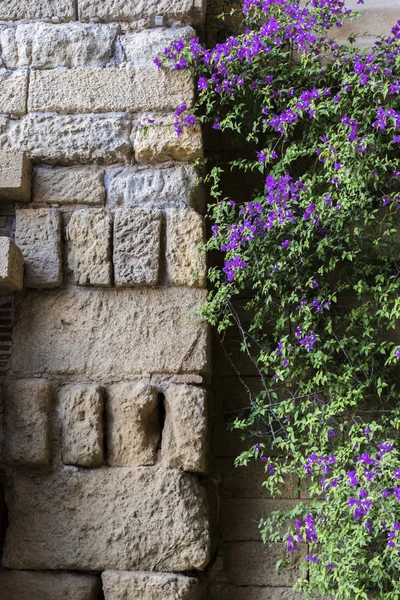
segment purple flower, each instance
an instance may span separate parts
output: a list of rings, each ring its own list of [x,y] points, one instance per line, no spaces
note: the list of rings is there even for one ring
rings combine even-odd
[[[285,249],[291,244],[291,241],[289,240],[285,240],[281,245],[282,248]]]
[[[198,81],[198,90],[201,90],[208,89],[209,86],[208,81],[206,77],[200,77]]]
[[[333,429],[329,429],[328,432],[328,437],[335,437],[336,435],[335,431]]]
[[[327,570],[330,571],[334,569],[334,564],[332,563],[328,563],[327,566]]]

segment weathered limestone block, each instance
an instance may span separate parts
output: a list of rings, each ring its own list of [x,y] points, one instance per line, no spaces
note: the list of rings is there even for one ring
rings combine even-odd
[[[161,222],[161,211],[150,208],[118,208],[115,212],[113,254],[115,284],[119,287],[137,285],[153,285],[157,284],[159,276],[160,248]]]
[[[100,578],[93,575],[85,574],[59,573],[54,573],[47,571],[36,572],[28,571],[0,571],[0,582],[1,596],[2,600],[98,600],[101,589],[101,583]]]
[[[52,168],[40,167],[35,170],[33,192],[33,201],[37,203],[63,205],[74,204],[86,204],[93,205],[104,204],[105,200],[104,177],[104,169],[93,167],[76,168],[60,167]]]
[[[207,468],[207,451],[208,445],[207,428],[207,399],[205,390],[189,385],[177,385],[171,384],[165,392],[165,408],[166,416],[162,439],[162,455],[163,463],[167,468],[180,469],[187,471],[204,473]]]
[[[96,571],[110,570],[149,571],[185,571],[204,569],[210,557],[210,535],[206,501],[203,490],[197,480],[189,474],[161,469],[141,467],[137,469],[123,468],[106,468],[91,470],[70,469],[48,475],[36,476],[14,472],[12,487],[8,491],[9,523],[3,557],[3,564],[6,568],[29,569],[56,569]]]
[[[50,23],[37,22],[33,23],[20,24],[15,27],[9,27],[0,31],[0,42],[4,64],[8,69],[16,69],[24,67],[31,67],[37,69],[49,69],[61,66],[72,68],[80,66],[91,67],[98,67],[105,66],[111,59],[117,31],[117,25],[105,25],[74,23],[54,25]],[[26,4],[30,3],[30,0],[26,0]],[[31,4],[36,5],[37,0]]]
[[[75,465],[85,467],[99,467],[103,461],[103,394],[101,388],[95,385],[69,385],[63,387],[59,394],[62,410],[62,459],[65,465]]]
[[[16,211],[16,219],[15,240],[23,255],[25,263],[25,286],[31,288],[51,288],[58,287],[62,282],[61,217],[56,209],[21,209]]]
[[[164,27],[130,33],[120,37],[126,61],[130,62],[137,66],[153,65],[156,57],[174,42],[182,39],[186,41],[197,36],[193,27],[169,28]]]
[[[107,189],[107,202],[110,208],[125,206],[153,205],[162,208],[173,206],[182,208],[188,206],[201,210],[204,204],[204,195],[200,186],[196,185],[197,173],[191,165],[181,165],[176,167],[165,169],[147,169],[139,170],[135,167],[130,166],[113,168],[107,170],[105,181]]]
[[[57,17],[62,20],[68,21],[74,19],[75,13],[73,0],[0,0],[0,21],[15,21],[23,19],[35,19]]]
[[[0,119],[0,150],[26,151],[30,157],[43,162],[65,165],[85,162],[111,163],[116,162],[126,162],[131,155],[132,147],[129,139],[131,127],[131,122],[123,115],[81,115],[29,114],[19,120]]]
[[[133,70],[133,110],[138,112],[149,111],[166,111],[175,110],[178,105],[185,103],[189,109],[194,103],[195,98],[194,79],[192,74],[188,71],[159,70],[155,65],[151,67],[140,67]],[[193,152],[196,150],[186,148],[186,152]],[[156,118],[156,121],[164,122],[163,119]],[[187,140],[184,140],[184,145],[188,145]],[[191,159],[178,159],[176,160],[189,160]],[[198,135],[200,130],[196,130]]]
[[[170,285],[177,285],[199,287],[206,287],[206,257],[205,252],[199,251],[199,245],[205,242],[205,227],[203,217],[194,211],[171,208],[166,210],[166,264],[167,280]]]
[[[24,263],[24,259],[21,251],[10,238],[4,237],[0,237],[0,292],[12,292],[22,290],[23,286]]]
[[[155,16],[163,16],[165,20],[165,24],[178,24],[176,23],[200,24],[203,22],[205,14],[205,0],[80,0],[79,5],[79,17],[82,19],[88,19],[92,17],[98,17],[104,21],[129,21],[141,19],[150,19],[154,20]]]
[[[31,164],[27,156],[23,152],[9,151],[0,151],[0,200],[20,202],[29,202],[31,197]]]
[[[189,317],[193,312],[198,311],[207,298],[205,290],[175,288],[163,289],[138,288],[116,289],[90,289],[82,288],[78,290],[62,290],[45,294],[31,292],[16,300],[13,336],[12,370],[19,375],[46,374],[84,375],[89,378],[106,379],[144,373],[202,373],[207,369],[208,355],[208,328],[205,322]]]
[[[157,391],[148,384],[143,383],[120,383],[109,386],[106,406],[107,422],[107,436],[108,464],[112,466],[150,466],[156,463],[158,446],[161,434],[160,429]]]
[[[142,117],[142,124],[146,117],[156,121],[155,125],[151,127],[146,131],[139,127],[136,132],[134,141],[135,157],[138,163],[143,163],[164,162],[171,160],[188,162],[193,161],[203,156],[203,152],[201,130],[199,126],[195,126],[184,128],[182,135],[178,137],[173,127],[174,117],[170,115],[161,115],[150,114]]]
[[[200,586],[197,579],[176,574],[136,573],[120,571],[106,571],[102,573],[103,592],[106,600],[153,600],[200,600]]]
[[[5,458],[8,463],[24,465],[46,465],[49,461],[49,416],[52,400],[52,385],[45,379],[27,379],[8,382],[4,387],[3,401],[5,434]]]
[[[102,208],[94,209],[79,209],[74,211],[67,227],[67,236],[69,244],[68,261],[68,266],[73,275],[74,281],[77,285],[94,285],[107,286],[111,285],[112,268],[111,261],[111,230],[112,224],[110,215]]]
[[[25,74],[9,74],[0,75],[0,113],[6,113],[20,116],[26,113],[26,108],[28,85],[28,76]]]

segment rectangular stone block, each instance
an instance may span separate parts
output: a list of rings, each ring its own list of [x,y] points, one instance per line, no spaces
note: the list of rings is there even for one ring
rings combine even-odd
[[[9,237],[0,237],[0,292],[5,293],[13,292],[22,290],[23,286],[24,264],[24,259],[21,251]]]
[[[93,167],[74,168],[62,167],[49,168],[45,167],[40,167],[35,170],[33,190],[33,202],[38,203],[59,205],[82,204],[95,205],[104,204],[105,200],[104,175],[104,169]]]
[[[132,154],[132,148],[130,138],[131,122],[123,115],[83,115],[29,114],[19,120],[12,120],[4,117],[0,119],[0,150],[22,151],[26,152],[30,158],[47,163],[57,163],[58,166],[91,162],[106,163],[126,162]]]
[[[105,25],[73,23],[55,25],[51,23],[36,22],[19,24],[15,27],[4,28],[0,32],[0,43],[4,63],[7,68],[14,69],[30,67],[36,69],[50,69],[61,66],[71,68],[82,66],[89,67],[102,67],[107,65],[112,57],[117,31],[117,25]],[[31,2],[26,0],[22,3],[35,5],[39,1]]]
[[[28,379],[24,380],[10,381],[4,385],[3,401],[4,411],[5,445],[5,456],[8,463],[18,465],[46,465],[49,461],[49,416],[52,400],[52,388],[49,382],[43,379]]]
[[[108,381],[112,378],[144,373],[202,373],[207,369],[208,357],[208,326],[196,318],[188,319],[193,312],[198,311],[206,299],[206,291],[173,288],[165,289],[81,289],[79,290],[62,290],[45,294],[31,292],[16,301],[13,335],[12,371],[17,374],[49,374],[82,375]]]
[[[51,288],[58,287],[62,282],[61,224],[60,214],[54,209],[21,209],[16,211],[16,219],[15,240],[23,255],[25,263],[25,286],[29,288]]]
[[[65,386],[60,390],[59,397],[62,409],[62,459],[64,464],[86,467],[99,467],[103,461],[103,393],[99,386],[78,384]]]
[[[179,138],[172,126],[176,118],[171,115],[163,115],[150,114],[146,115],[142,115],[141,124],[146,123],[146,118],[156,121],[149,129],[138,127],[134,137],[134,142],[135,158],[138,163],[146,163],[165,162],[171,160],[187,162],[192,162],[203,156],[203,151],[201,131],[199,125],[185,128],[182,134]]]
[[[174,42],[181,40],[188,41],[196,36],[196,32],[191,26],[186,27],[161,27],[129,33],[121,36],[121,44],[126,60],[136,66],[154,66],[154,59],[162,52]]]
[[[68,265],[76,285],[89,285],[110,286],[112,274],[111,253],[111,231],[112,223],[110,215],[102,208],[94,209],[79,209],[74,211],[67,227],[67,238],[69,243],[68,258]]]
[[[53,573],[49,571],[34,572],[28,571],[0,571],[0,582],[1,596],[2,600],[98,600],[101,589],[101,578],[94,575],[84,574],[60,573]]]
[[[168,468],[201,473],[205,473],[207,469],[208,457],[208,434],[207,396],[205,390],[194,386],[170,384],[165,391],[165,425],[162,437],[162,457],[164,465]]]
[[[157,459],[157,451],[161,437],[158,395],[156,390],[148,384],[142,382],[137,384],[131,383],[121,383],[112,385],[107,388],[108,393],[106,406],[107,424],[107,438],[108,464],[112,466],[150,466],[155,464]]]
[[[159,278],[161,222],[161,211],[150,208],[119,208],[115,211],[114,228],[113,256],[115,285],[118,287],[140,285],[156,285]]]
[[[205,495],[198,481],[191,475],[176,471],[142,467],[137,469],[130,468],[83,470],[70,469],[48,475],[36,476],[15,472],[8,494],[9,521],[2,563],[6,568],[97,571],[112,570],[139,571],[187,571],[204,569],[210,558],[210,533]]]
[[[103,589],[105,600],[148,600],[200,600],[201,596],[199,583],[197,579],[175,574],[136,573],[116,571],[106,571],[102,573]]]
[[[23,152],[15,151],[0,151],[0,201],[29,202],[31,197],[31,164],[28,158]]]
[[[205,226],[203,217],[194,211],[170,208],[165,211],[166,217],[166,275],[168,284],[177,286],[200,287],[206,287],[206,253],[199,250],[199,246],[205,242]]]
[[[0,75],[0,113],[6,113],[18,116],[26,114],[26,109],[28,85],[28,76],[25,74],[9,74]]]
[[[145,19],[154,25],[154,20],[156,16],[162,16],[164,21],[163,25],[180,24],[202,24],[205,16],[205,0],[80,0],[79,5],[79,17],[82,19],[88,19],[94,17],[98,17],[104,21],[129,21],[141,19]]]

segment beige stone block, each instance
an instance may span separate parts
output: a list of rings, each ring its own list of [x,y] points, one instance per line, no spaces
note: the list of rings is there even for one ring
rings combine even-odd
[[[0,120],[0,150],[25,151],[31,159],[48,163],[57,163],[58,166],[91,162],[106,163],[126,162],[130,158],[132,151],[130,139],[131,121],[124,115],[117,114],[95,115],[30,114],[18,120],[4,118]]]
[[[5,384],[3,397],[5,436],[5,456],[8,463],[19,465],[47,465],[50,458],[49,451],[49,416],[52,400],[52,387],[48,380],[40,379],[27,379],[23,380],[11,381]]]
[[[24,261],[22,253],[12,240],[6,237],[0,237],[0,292],[9,292],[20,291],[23,287]]]
[[[167,281],[170,285],[196,287],[206,287],[206,253],[199,250],[199,245],[205,243],[205,227],[203,217],[194,211],[171,208],[166,210],[166,271]]]
[[[167,468],[180,469],[186,471],[203,473],[207,470],[208,448],[208,429],[207,398],[206,391],[197,387],[183,384],[179,385],[172,384],[165,390],[165,425],[162,437],[162,455],[163,463]]]
[[[15,240],[23,255],[25,263],[25,286],[29,288],[51,288],[58,287],[62,282],[61,217],[56,209],[19,209],[16,213],[16,219]]]
[[[110,286],[112,273],[111,256],[111,231],[112,223],[111,218],[105,209],[97,208],[95,209],[79,209],[74,211],[67,228],[67,238],[69,243],[68,260],[68,266],[77,285],[89,285]]]
[[[177,107],[183,103],[189,108],[193,106],[195,98],[195,93],[194,78],[191,72],[184,70],[159,70],[155,65],[151,67],[139,67],[133,70],[133,110],[137,112],[152,111],[175,111]],[[198,140],[194,140],[191,147],[186,137],[182,136],[183,140],[181,152],[195,153],[199,151],[196,147]],[[198,137],[200,134],[200,128],[194,128]],[[193,159],[178,158],[175,160],[191,160]],[[154,134],[151,128],[148,135]],[[161,118],[160,123],[164,122]],[[175,150],[178,156],[179,152]]]
[[[65,464],[86,467],[99,467],[103,461],[103,393],[99,386],[79,384],[64,386],[59,393],[62,411],[62,459]]]
[[[18,116],[26,114],[26,108],[28,85],[28,76],[25,74],[9,74],[0,75],[0,113],[6,113]]]
[[[4,28],[0,32],[0,42],[4,64],[8,69],[15,69],[29,67],[36,69],[50,69],[60,66],[71,68],[82,66],[89,67],[99,67],[106,66],[112,58],[117,31],[117,24],[105,25],[73,23],[55,25],[51,23],[35,22],[19,24],[15,27]],[[24,4],[36,4],[38,0],[32,1],[24,0]]]
[[[192,38],[196,37],[196,32],[191,26],[186,27],[162,27],[134,32],[121,36],[121,43],[125,56],[126,60],[136,66],[153,65],[156,57],[174,42],[182,39],[188,41]]]
[[[187,162],[194,161],[203,156],[203,151],[201,131],[200,126],[196,126],[185,128],[181,136],[178,137],[173,127],[175,117],[171,115],[160,115],[150,114],[142,116],[141,122],[144,123],[147,118],[155,120],[155,124],[147,129],[138,127],[136,131],[134,141],[135,157],[138,163],[146,163],[165,162],[171,160]]]
[[[207,370],[209,353],[208,328],[206,323],[196,318],[188,319],[193,312],[198,311],[206,299],[206,292],[202,290],[175,288],[82,289],[76,290],[61,290],[44,294],[31,292],[16,300],[13,336],[12,371],[20,376],[34,374],[82,375],[88,378],[109,381],[113,378],[145,373],[203,373]]]
[[[34,572],[28,571],[0,571],[0,582],[1,596],[2,600],[98,600],[101,589],[101,582],[100,578],[94,575],[84,574],[60,573],[53,573],[49,571]]]
[[[293,592],[292,588],[278,587],[268,587],[246,586],[235,586],[224,583],[214,584],[213,588],[215,595],[218,600],[306,600],[302,593]]]
[[[157,459],[157,450],[161,435],[159,417],[158,395],[156,390],[148,384],[142,383],[120,383],[109,386],[106,406],[107,422],[107,438],[108,464],[112,466],[150,466],[155,464]]]
[[[124,468],[80,469],[68,469],[47,475],[37,476],[15,472],[7,494],[9,513],[9,521],[2,564],[7,568],[95,571],[114,570],[137,571],[187,571],[204,569],[210,558],[210,535],[206,501],[204,492],[196,478],[189,474],[176,471],[142,467],[137,469]]]
[[[200,588],[198,580],[194,578],[176,574],[136,573],[116,571],[106,571],[102,573],[103,589],[105,600],[152,600],[201,600]]]
[[[115,283],[117,287],[139,285],[153,285],[157,284],[159,277],[160,249],[161,221],[161,211],[150,208],[119,208],[115,211],[114,226],[113,257]]]
[[[202,24],[205,16],[205,0],[81,0],[79,4],[79,17],[82,19],[88,19],[92,17],[98,17],[104,21],[129,21],[143,19],[154,21],[155,16],[162,16],[165,25],[188,24]]]
[[[104,168],[90,167],[77,168],[61,167],[52,168],[40,167],[35,170],[33,190],[33,201],[36,203],[65,205],[74,204],[84,204],[93,205],[104,204],[105,200],[104,175]]]
[[[6,151],[2,150],[0,153],[0,200],[20,202],[29,202],[31,197],[31,164],[28,158],[23,152],[15,151]]]

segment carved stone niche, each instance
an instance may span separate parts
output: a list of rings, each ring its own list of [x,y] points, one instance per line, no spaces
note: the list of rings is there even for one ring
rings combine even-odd
[[[31,199],[31,188],[32,172],[31,163],[26,154],[22,152],[4,151],[0,151],[0,202],[29,202]]]

